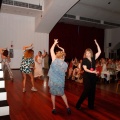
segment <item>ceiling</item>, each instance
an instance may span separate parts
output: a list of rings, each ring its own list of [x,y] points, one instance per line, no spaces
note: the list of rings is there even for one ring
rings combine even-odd
[[[1,12],[4,13],[14,14],[19,15],[26,16],[35,17],[39,15],[42,15],[42,6],[40,6],[39,1],[40,0],[35,0],[32,2],[26,3],[28,2],[25,0],[4,0],[3,1],[1,9]],[[25,3],[24,1],[25,1],[26,1]]]
[[[7,13],[19,15],[25,16],[36,17],[36,16],[41,14],[42,16],[42,11],[38,10],[31,9],[25,8],[24,9],[21,7],[10,6],[2,5],[1,12],[3,13]]]
[[[60,20],[59,22],[62,22],[71,24],[87,26],[101,28],[105,29],[106,28],[113,28],[120,27],[120,0],[81,0],[75,4]],[[26,8],[14,6],[15,5],[10,5],[2,4],[1,11],[1,12],[6,13],[21,15],[35,17],[39,15],[43,16],[42,15],[43,10],[38,10]],[[30,0],[34,3],[34,1],[38,2],[38,0],[33,0],[35,1]],[[70,15],[68,16],[66,18],[66,15]],[[63,2],[61,0],[59,1]],[[69,16],[72,15],[72,17]],[[21,0],[16,0],[19,1]]]
[[[73,17],[73,19],[69,17],[64,17],[58,22],[63,22],[73,24],[88,26],[102,28],[113,28],[120,27],[120,0],[80,0],[77,4],[72,7],[66,14],[76,16],[75,20]],[[101,22],[99,23],[93,22],[93,20],[98,20]],[[80,17],[83,17],[87,19],[81,20]]]

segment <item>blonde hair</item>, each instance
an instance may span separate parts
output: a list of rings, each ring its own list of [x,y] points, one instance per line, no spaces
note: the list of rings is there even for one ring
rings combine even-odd
[[[92,49],[88,48],[87,48],[84,53],[83,58],[86,58],[86,52],[90,52],[91,56],[92,57],[93,57],[93,53]]]
[[[27,50],[24,52],[24,57],[27,58],[32,58],[34,54],[34,51],[31,49]]]

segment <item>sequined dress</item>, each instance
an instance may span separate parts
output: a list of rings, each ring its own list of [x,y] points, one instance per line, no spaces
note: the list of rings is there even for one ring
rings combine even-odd
[[[65,79],[65,73],[67,70],[68,65],[67,64],[64,60],[60,59],[57,59],[57,58],[51,63],[50,68],[48,73],[49,79],[48,85],[50,88],[50,92],[52,95],[56,95],[60,96],[64,95],[64,91]]]

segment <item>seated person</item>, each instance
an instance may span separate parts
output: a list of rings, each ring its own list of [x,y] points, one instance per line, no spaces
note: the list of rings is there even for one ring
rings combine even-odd
[[[76,67],[73,71],[72,78],[72,80],[78,80],[82,79],[82,75],[83,71],[81,68],[82,59],[81,61],[80,59],[80,62],[77,67],[77,69]]]
[[[73,62],[73,71],[76,67],[77,69],[77,67],[79,63],[76,57]]]
[[[111,75],[115,75],[115,72],[116,66],[112,59],[109,59],[107,65],[107,69],[110,73]]]
[[[102,58],[101,61],[102,70],[101,71],[101,78],[105,79],[109,84],[110,81],[110,73],[107,69],[106,62],[104,58]]]
[[[116,65],[116,69],[115,73],[116,77],[116,80],[118,80],[118,74],[120,71],[120,60],[119,60]]]
[[[96,71],[98,71],[98,74],[97,74],[99,78],[101,75],[102,67],[100,61],[97,61],[96,64]]]
[[[68,68],[67,79],[68,79],[72,76],[73,70],[73,60],[71,60],[71,61]]]

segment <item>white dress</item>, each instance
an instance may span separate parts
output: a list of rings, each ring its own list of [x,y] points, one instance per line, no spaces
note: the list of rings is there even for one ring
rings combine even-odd
[[[106,78],[108,82],[110,79],[110,73],[107,69],[106,64],[104,64],[102,65],[101,78]],[[105,73],[107,76],[108,77],[105,77]]]
[[[40,77],[40,76],[43,76],[43,70],[42,70],[42,61],[43,61],[43,58],[39,56],[37,57],[37,60],[38,62],[35,61],[35,70],[34,70],[34,77]],[[38,63],[38,62],[40,62]],[[40,64],[39,64],[40,63]]]

